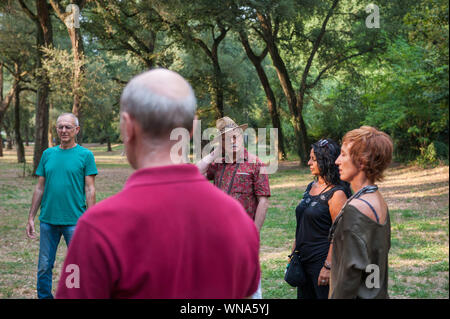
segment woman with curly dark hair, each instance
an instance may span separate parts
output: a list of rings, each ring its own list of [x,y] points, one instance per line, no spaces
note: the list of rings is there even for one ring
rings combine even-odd
[[[349,185],[340,180],[339,171],[335,162],[340,153],[340,146],[331,139],[322,139],[312,145],[308,164],[314,179],[307,187],[302,199],[296,209],[296,217],[297,221],[295,241],[292,254],[298,254],[305,276],[304,282],[298,286],[297,295],[299,299],[328,299],[332,247],[328,239],[329,231],[335,218],[351,193]]]

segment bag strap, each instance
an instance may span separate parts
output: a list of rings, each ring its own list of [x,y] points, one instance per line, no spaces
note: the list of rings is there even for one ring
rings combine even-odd
[[[234,170],[232,178],[230,183],[229,188],[227,192],[228,195],[229,193],[230,195],[231,191],[234,181],[235,176],[239,167],[240,163],[237,163],[236,166],[235,170]]]
[[[222,179],[226,168],[225,164],[223,164],[223,168],[219,179],[218,188],[220,188],[222,183]]]
[[[231,192],[232,187],[234,182],[235,176],[239,167],[240,163],[236,163],[236,166],[231,179],[230,184],[228,189],[227,194],[230,194]],[[223,177],[226,167],[225,163],[223,166],[223,167],[219,181],[218,188],[221,188],[222,181]]]

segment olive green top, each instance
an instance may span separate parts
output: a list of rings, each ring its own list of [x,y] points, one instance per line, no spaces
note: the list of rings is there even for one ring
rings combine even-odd
[[[333,240],[332,263],[330,286],[330,298],[335,299],[361,298],[366,299],[385,298],[389,298],[388,291],[388,254],[390,247],[390,225],[389,212],[387,212],[386,221],[384,224],[380,224],[365,215],[352,205],[346,205],[343,210],[342,215],[336,227]]]

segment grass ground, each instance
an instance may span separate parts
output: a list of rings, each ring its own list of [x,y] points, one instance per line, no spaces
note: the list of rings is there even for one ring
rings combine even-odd
[[[388,169],[385,181],[379,184],[380,189],[385,197],[390,209],[392,229],[392,245],[389,256],[390,273],[389,278],[389,291],[391,298],[449,298],[449,166],[442,166],[426,169],[411,166],[395,165]],[[39,241],[26,238],[25,229],[27,218],[36,179],[25,176],[30,170],[32,155],[32,147],[26,147],[27,165],[17,164],[14,150],[10,151],[5,150],[5,156],[0,158],[0,298],[36,298],[36,275]],[[296,298],[296,290],[285,283],[283,279],[288,254],[293,241],[295,228],[295,208],[301,198],[303,192],[311,177],[308,169],[297,169],[297,162],[283,162],[276,174],[269,176],[272,194],[270,206],[261,236],[261,257],[263,298]],[[125,157],[121,156],[122,145],[113,145],[113,152],[106,152],[106,145],[87,145],[94,153],[99,171],[96,181],[97,201],[102,200],[118,192],[132,171],[129,167]],[[54,288],[56,287],[66,250],[65,243],[61,241],[58,251],[54,272]],[[39,234],[39,224],[36,218],[37,231]]]

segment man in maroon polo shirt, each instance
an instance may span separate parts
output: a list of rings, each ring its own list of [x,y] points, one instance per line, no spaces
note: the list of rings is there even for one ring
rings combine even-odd
[[[136,171],[129,178],[122,191],[91,208],[80,218],[65,260],[56,298],[242,298],[250,296],[257,290],[260,274],[258,257],[259,237],[255,225],[238,202],[209,183],[193,164],[173,164],[170,156],[171,148],[177,141],[170,141],[170,133],[174,128],[183,127],[192,132],[196,106],[196,100],[190,85],[177,73],[162,69],[156,69],[136,76],[126,86],[121,97],[121,132],[128,161]]]
[[[271,197],[268,176],[265,172],[264,164],[254,155],[248,152],[244,147],[243,134],[243,129],[247,128],[247,124],[237,125],[230,117],[224,117],[216,121],[216,126],[219,132],[218,139],[221,139],[220,143],[222,152],[215,150],[196,164],[202,174],[206,175],[207,179],[214,180],[214,184],[220,189],[239,201],[246,211],[249,216],[253,219],[258,230],[260,232],[265,219],[268,207],[268,197]],[[262,298],[261,287],[259,284],[258,290],[251,298],[258,299]]]

